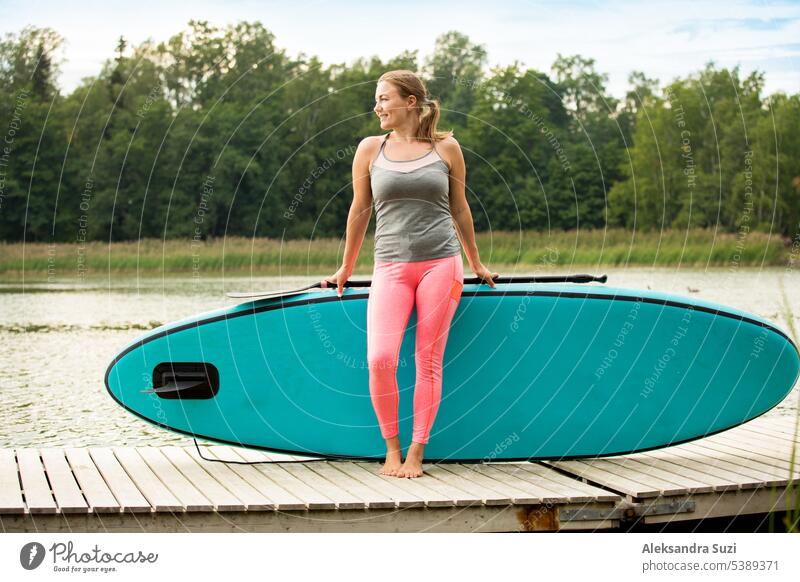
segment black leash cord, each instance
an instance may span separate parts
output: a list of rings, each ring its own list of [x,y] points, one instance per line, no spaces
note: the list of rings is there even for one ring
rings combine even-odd
[[[304,460],[288,460],[274,461],[268,460],[256,462],[254,461],[249,462],[247,461],[228,461],[204,457],[200,450],[196,438],[192,438],[198,454],[203,460],[210,462],[217,462],[227,464],[253,465],[258,464],[285,463],[303,463],[324,461],[328,459],[320,458],[315,458]]]

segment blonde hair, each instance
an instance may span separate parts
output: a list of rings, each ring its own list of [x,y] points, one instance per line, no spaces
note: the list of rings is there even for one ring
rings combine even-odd
[[[420,110],[419,119],[419,127],[417,139],[425,141],[438,142],[452,135],[453,131],[441,132],[436,129],[440,116],[440,106],[438,100],[428,98],[426,88],[422,80],[412,71],[403,69],[384,72],[377,81],[387,81],[396,86],[402,98],[406,99],[410,94],[415,96]]]

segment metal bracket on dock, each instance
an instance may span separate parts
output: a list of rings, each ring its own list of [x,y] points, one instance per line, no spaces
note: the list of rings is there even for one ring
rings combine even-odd
[[[674,501],[656,504],[628,503],[621,504],[613,508],[605,509],[588,508],[570,509],[559,509],[559,520],[563,522],[572,521],[616,520],[627,521],[634,520],[643,516],[688,513],[695,511],[695,502],[687,500],[678,500]]]

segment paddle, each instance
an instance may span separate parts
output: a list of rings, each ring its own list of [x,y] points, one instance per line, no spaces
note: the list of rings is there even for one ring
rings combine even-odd
[[[604,283],[608,280],[605,274],[598,276],[583,274],[555,276],[537,276],[497,277],[492,279],[496,283],[586,283],[595,282]],[[336,283],[331,283],[326,280],[321,281],[295,290],[284,290],[253,292],[226,292],[227,297],[235,299],[272,298],[299,294],[309,290],[318,288],[336,290]],[[349,280],[345,282],[344,287],[370,287],[372,280],[353,281]],[[464,278],[464,284],[477,284],[485,282],[477,277]]]
[[[204,381],[192,380],[188,381],[177,381],[158,388],[140,390],[141,393],[154,393],[158,394],[172,392],[180,392],[206,384]]]

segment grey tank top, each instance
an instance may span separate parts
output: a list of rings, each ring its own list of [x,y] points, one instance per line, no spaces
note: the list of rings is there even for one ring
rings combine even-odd
[[[381,144],[380,149],[370,168],[371,186],[376,215],[374,258],[383,261],[413,262],[460,255],[461,249],[449,206],[449,169],[447,164],[439,155],[435,147],[428,153],[418,158],[400,161],[388,159],[383,152],[388,133]]]

